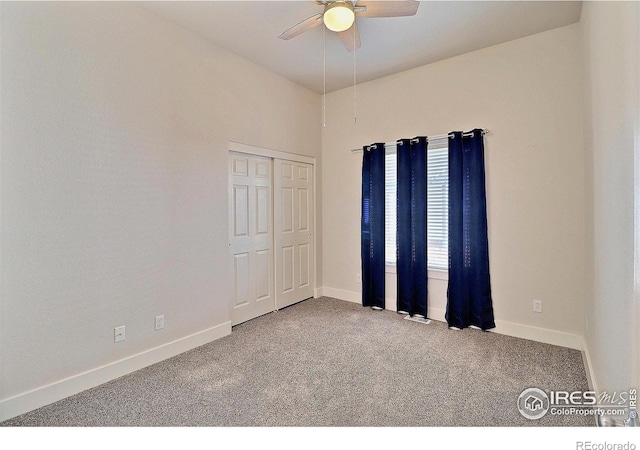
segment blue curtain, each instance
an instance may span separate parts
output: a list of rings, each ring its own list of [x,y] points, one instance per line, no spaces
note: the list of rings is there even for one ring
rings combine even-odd
[[[370,306],[374,308],[384,309],[385,305],[385,147],[383,142],[363,147],[362,184],[361,244],[362,278],[362,306]]]
[[[427,317],[427,283],[428,279],[427,270],[427,139],[423,137],[414,139],[405,139],[398,141],[397,150],[397,260],[396,264],[397,278],[397,308],[399,312]]]
[[[449,141],[449,279],[447,295],[446,319],[450,327],[461,328],[475,326],[484,330],[495,328],[491,294],[489,266],[484,158],[483,133],[481,129],[476,129],[469,133],[454,132]]]

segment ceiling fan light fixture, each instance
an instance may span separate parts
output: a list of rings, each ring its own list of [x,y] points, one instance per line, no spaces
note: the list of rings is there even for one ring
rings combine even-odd
[[[345,31],[351,27],[355,20],[355,15],[352,4],[346,2],[338,2],[330,4],[326,7],[323,18],[325,26],[332,31],[339,32]]]

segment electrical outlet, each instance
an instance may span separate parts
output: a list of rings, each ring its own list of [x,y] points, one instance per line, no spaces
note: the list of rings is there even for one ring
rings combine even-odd
[[[356,281],[357,283],[361,283],[362,281],[362,277],[360,273],[359,272],[356,276]]]
[[[155,331],[160,330],[164,328],[164,315],[160,315],[155,317]]]
[[[114,342],[121,342],[125,340],[125,326],[119,326],[121,327],[116,327],[114,330]]]
[[[542,313],[543,311],[543,302],[540,300],[533,300],[533,311],[537,313]]]

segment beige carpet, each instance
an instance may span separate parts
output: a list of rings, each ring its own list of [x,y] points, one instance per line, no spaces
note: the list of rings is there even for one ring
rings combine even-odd
[[[2,423],[2,426],[413,426],[594,426],[593,417],[547,415],[536,421],[526,419],[517,411],[517,398],[526,387],[537,387],[543,390],[588,390],[587,381],[580,351],[569,349],[472,329],[453,331],[440,321],[422,324],[404,320],[402,316],[390,311],[377,312],[359,305],[329,298],[320,298],[306,301],[237,326],[229,336],[100,386]]]

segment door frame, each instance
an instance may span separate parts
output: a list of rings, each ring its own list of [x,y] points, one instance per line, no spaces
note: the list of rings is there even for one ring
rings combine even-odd
[[[317,248],[318,222],[317,211],[317,196],[318,194],[317,185],[316,158],[314,157],[265,148],[241,143],[229,140],[227,147],[229,158],[229,152],[243,153],[256,156],[268,157],[274,159],[279,159],[310,164],[312,166],[313,186],[313,208],[314,218],[313,249],[314,255],[313,288],[314,298],[320,297],[317,282],[318,255]]]

